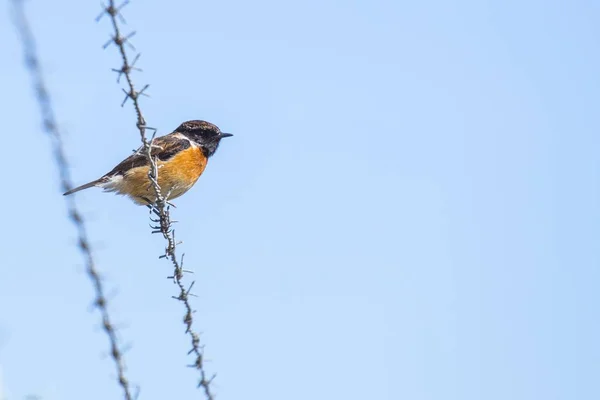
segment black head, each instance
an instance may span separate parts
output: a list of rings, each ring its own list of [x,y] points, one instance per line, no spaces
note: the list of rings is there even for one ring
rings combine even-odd
[[[202,120],[190,120],[181,124],[175,131],[181,133],[200,146],[206,157],[211,157],[216,151],[222,138],[233,136],[231,133],[222,133],[216,125]]]

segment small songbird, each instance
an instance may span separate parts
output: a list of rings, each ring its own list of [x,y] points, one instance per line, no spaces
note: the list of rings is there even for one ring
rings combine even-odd
[[[208,160],[216,151],[222,138],[233,136],[229,133],[222,133],[216,125],[205,121],[197,120],[183,122],[174,132],[161,137],[155,138],[152,144],[151,155],[156,161],[158,169],[158,183],[161,189],[161,193],[170,200],[181,196],[193,186],[204,171]],[[107,191],[129,196],[136,204],[147,205],[153,204],[156,198],[154,190],[148,176],[149,164],[142,146],[135,153],[125,159],[109,172],[98,179],[68,191],[63,195],[68,195],[92,187],[99,187]]]

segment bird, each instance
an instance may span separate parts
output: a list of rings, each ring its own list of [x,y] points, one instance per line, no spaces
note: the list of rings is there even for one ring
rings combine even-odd
[[[191,120],[182,123],[170,134],[155,138],[152,142],[151,155],[156,161],[158,176],[158,183],[161,189],[161,193],[168,200],[172,200],[186,193],[196,182],[205,170],[209,158],[214,155],[222,139],[233,135],[229,133],[224,133],[215,125],[209,122],[201,120]],[[123,160],[109,172],[95,180],[67,191],[63,195],[69,195],[93,187],[99,187],[105,191],[127,196],[136,204],[150,206],[156,202],[156,195],[152,184],[148,176],[150,166],[143,145],[131,155]]]

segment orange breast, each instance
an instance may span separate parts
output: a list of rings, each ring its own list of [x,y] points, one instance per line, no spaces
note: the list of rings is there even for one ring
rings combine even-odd
[[[182,151],[167,161],[158,161],[158,182],[161,188],[162,194],[170,199],[177,198],[186,192],[194,185],[205,169],[207,164],[207,159],[202,152],[199,147],[193,146]],[[123,178],[122,187],[119,191],[132,197],[134,201],[143,204],[147,203],[145,199],[154,199],[154,191],[148,178],[149,166],[144,166],[135,168],[127,172]]]

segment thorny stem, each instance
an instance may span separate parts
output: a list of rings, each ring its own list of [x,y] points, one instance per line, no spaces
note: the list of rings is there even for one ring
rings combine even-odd
[[[51,140],[55,162],[58,168],[62,188],[65,192],[73,187],[69,169],[69,165],[56,119],[49,93],[44,82],[39,59],[37,55],[35,41],[27,20],[22,0],[13,0],[15,13],[15,23],[23,45],[25,64],[30,73],[42,119],[43,130],[48,134]],[[111,321],[107,306],[107,301],[101,278],[96,268],[85,222],[83,217],[78,210],[74,197],[69,195],[66,199],[69,218],[77,230],[78,242],[79,249],[85,261],[85,270],[92,283],[95,294],[94,304],[100,311],[103,329],[108,337],[110,345],[110,355],[114,362],[117,373],[117,379],[123,391],[125,400],[133,400],[129,382],[125,375],[123,353],[120,347],[115,328]]]
[[[200,378],[197,386],[202,388],[207,399],[213,400],[214,396],[211,391],[210,384],[214,376],[208,379],[204,367],[203,351],[198,333],[193,330],[193,310],[189,301],[190,295],[183,282],[184,271],[182,266],[184,262],[177,261],[176,246],[169,209],[167,205],[168,196],[162,194],[158,181],[158,169],[156,161],[152,155],[152,140],[148,141],[146,135],[147,126],[139,104],[139,97],[147,87],[137,92],[131,77],[133,66],[129,61],[125,48],[125,44],[131,35],[125,36],[121,35],[120,26],[117,18],[120,14],[121,8],[129,2],[127,1],[117,8],[113,0],[109,0],[109,5],[105,9],[104,13],[108,15],[113,26],[114,34],[112,41],[119,50],[123,63],[122,67],[116,71],[125,76],[127,84],[129,90],[125,90],[127,98],[131,99],[137,118],[136,125],[139,131],[144,153],[150,166],[148,176],[155,193],[155,201],[151,209],[159,218],[159,224],[158,229],[166,241],[165,253],[162,257],[170,260],[174,268],[172,278],[180,293],[175,298],[183,303],[185,310],[183,321],[186,328],[186,334],[190,337],[192,349],[188,352],[196,357],[191,366],[199,371]]]

